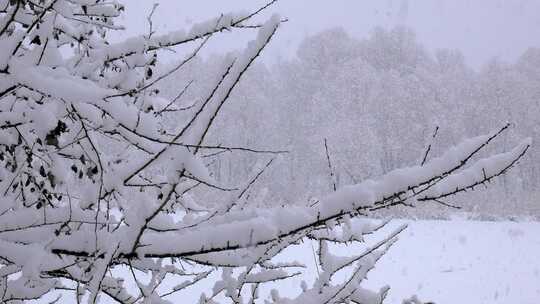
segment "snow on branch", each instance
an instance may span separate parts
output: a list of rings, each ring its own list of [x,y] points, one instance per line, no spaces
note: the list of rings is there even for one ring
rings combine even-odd
[[[22,302],[43,297],[53,292],[93,304],[105,296],[119,303],[170,303],[169,298],[190,290],[194,286],[212,279],[212,288],[200,296],[201,303],[224,301],[236,303],[254,303],[266,300],[278,303],[341,303],[345,302],[380,303],[388,291],[387,287],[370,293],[359,286],[367,274],[392,245],[404,227],[399,227],[369,244],[364,241],[385,230],[387,222],[375,223],[362,217],[383,208],[445,198],[489,182],[515,166],[532,144],[528,139],[510,151],[476,161],[478,154],[506,129],[508,125],[493,133],[467,140],[421,166],[395,170],[377,179],[337,189],[309,207],[300,205],[278,206],[270,202],[255,206],[250,198],[255,184],[274,160],[269,161],[249,178],[234,185],[221,185],[204,161],[203,151],[212,150],[275,154],[286,152],[210,143],[207,135],[244,75],[270,42],[284,20],[277,15],[258,25],[245,23],[274,4],[275,0],[250,13],[224,15],[194,26],[190,31],[161,35],[153,33],[114,44],[108,42],[107,32],[123,29],[114,22],[125,8],[117,1],[61,0],[29,1],[0,0],[0,57],[0,247],[0,302]],[[194,59],[212,35],[237,28],[256,28],[258,34],[236,58],[231,54],[209,91],[182,116],[167,109],[175,102],[161,96],[155,85],[173,73],[182,72],[187,63]],[[318,243],[318,257],[321,271],[312,285],[302,284],[303,293],[295,299],[287,299],[274,290],[267,300],[259,296],[260,286],[303,275],[304,261],[277,261],[276,256],[303,241]],[[160,70],[158,50],[178,45],[194,48],[189,55],[172,67]],[[363,244],[364,250],[350,257],[333,256],[332,244]],[[212,205],[196,196],[200,193],[218,192],[219,203]],[[345,281],[335,281],[336,273],[346,269],[352,271]],[[167,124],[164,117],[172,118],[176,124]],[[126,279],[138,288],[129,289]]]

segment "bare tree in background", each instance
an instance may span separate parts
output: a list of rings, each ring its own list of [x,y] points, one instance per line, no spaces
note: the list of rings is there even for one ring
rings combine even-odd
[[[279,152],[207,143],[205,139],[217,116],[242,76],[267,45],[283,21],[275,15],[262,23],[253,21],[275,1],[250,13],[223,15],[188,29],[159,36],[155,33],[149,16],[149,33],[117,43],[109,43],[107,33],[124,29],[113,22],[124,9],[118,1],[58,0],[0,0],[0,165],[0,298],[2,303],[17,303],[44,297],[52,292],[61,291],[59,298],[71,294],[77,302],[97,303],[101,297],[121,303],[169,303],[168,299],[206,281],[215,274],[219,276],[200,297],[200,303],[253,303],[265,300],[275,303],[382,303],[388,288],[373,292],[362,289],[360,284],[379,258],[388,250],[404,227],[394,230],[361,252],[348,257],[336,257],[330,252],[331,244],[363,243],[365,235],[376,232],[386,224],[374,224],[363,217],[380,209],[431,201],[443,204],[449,196],[480,186],[503,174],[518,162],[531,145],[527,139],[510,151],[479,160],[472,159],[505,130],[508,125],[493,133],[468,140],[420,166],[393,171],[377,179],[338,189],[311,206],[254,206],[250,204],[250,188],[267,166],[233,188],[217,184],[207,170],[206,161],[220,151],[272,154]],[[178,84],[178,98],[169,101],[160,97],[156,84],[191,61],[211,38],[223,31],[257,30],[257,36],[239,57],[231,57],[216,79],[212,89],[192,106],[182,105],[182,92],[188,87]],[[302,293],[293,299],[283,298],[275,289],[268,299],[258,299],[258,289],[266,284],[302,275],[305,266],[297,262],[275,262],[277,254],[305,239],[318,240],[317,259],[321,269],[313,284],[301,283]],[[176,47],[193,48],[186,57],[164,69],[155,68],[161,52]],[[195,188],[220,192],[221,201],[214,204],[196,201],[190,193]],[[192,115],[177,128],[167,128],[162,116],[188,110]],[[337,282],[333,277],[342,269],[352,270],[346,280]],[[136,289],[127,289],[126,281],[134,282]],[[118,269],[128,269],[119,275]]]

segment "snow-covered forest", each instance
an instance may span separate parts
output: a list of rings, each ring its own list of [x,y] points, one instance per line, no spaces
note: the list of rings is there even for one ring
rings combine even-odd
[[[165,30],[156,25],[158,4],[144,13],[145,33],[132,34],[120,20],[130,12],[120,0],[0,0],[0,267],[0,303],[99,303],[146,304],[191,303],[278,304],[311,303],[413,304],[479,302],[535,304],[540,297],[540,264],[530,257],[538,248],[540,166],[534,143],[540,139],[540,48],[530,48],[513,63],[495,59],[479,69],[471,68],[459,50],[427,51],[412,29],[402,26],[386,29],[377,26],[367,38],[352,37],[342,28],[329,29],[301,40],[295,57],[265,61],[261,59],[290,19],[274,10],[277,0],[193,22],[188,27]],[[239,32],[250,39],[229,52],[205,53],[210,44],[223,44],[222,37]],[[479,282],[485,283],[485,291],[473,286]]]
[[[434,53],[425,50],[412,29],[398,27],[391,30],[376,28],[366,40],[350,37],[344,29],[336,28],[308,37],[300,43],[296,58],[268,64],[260,62],[253,67],[231,97],[231,106],[225,108],[210,136],[216,142],[269,150],[274,149],[288,151],[282,154],[261,185],[276,202],[287,203],[306,202],[328,191],[334,182],[338,187],[381,175],[397,168],[419,164],[428,146],[435,155],[463,139],[494,129],[506,122],[513,124],[511,130],[491,152],[510,147],[523,137],[532,137],[537,143],[540,139],[540,48],[530,48],[515,62],[507,63],[494,58],[478,70],[469,67],[459,50],[439,50]],[[452,201],[471,217],[485,219],[526,217],[540,219],[539,191],[540,187],[540,153],[530,153],[525,164],[496,181],[488,190],[456,197]],[[173,99],[185,86],[189,86],[182,98],[185,106],[197,103],[197,97],[211,85],[207,75],[215,75],[224,57],[216,55],[190,62],[189,73],[174,74],[162,84],[163,93]],[[232,184],[261,163],[259,155],[243,154],[233,156],[225,154],[212,160],[211,167],[217,179],[226,184]],[[415,208],[392,209],[391,214],[409,217],[450,217],[454,210],[436,204]],[[325,138],[336,175],[330,178],[324,144]]]

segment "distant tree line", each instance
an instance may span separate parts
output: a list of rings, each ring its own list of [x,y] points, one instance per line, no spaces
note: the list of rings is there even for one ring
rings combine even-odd
[[[327,191],[333,182],[341,186],[377,176],[403,166],[418,165],[428,146],[434,155],[465,138],[497,128],[505,120],[514,125],[509,134],[500,139],[498,149],[510,148],[522,136],[532,136],[534,142],[540,142],[540,49],[530,48],[513,64],[494,58],[477,70],[470,67],[459,50],[444,49],[431,53],[417,41],[413,31],[402,26],[390,30],[375,28],[367,39],[352,38],[342,28],[330,29],[305,39],[300,45],[295,58],[269,64],[259,63],[253,67],[231,97],[234,101],[224,111],[210,135],[226,144],[259,148],[279,147],[290,152],[283,155],[266,178],[276,201],[283,203],[297,202],[299,196],[305,196],[300,201],[308,201]],[[465,194],[456,198],[454,203],[468,214],[472,213],[486,219],[531,216],[538,218],[540,214],[537,197],[540,186],[540,154],[532,152],[523,160],[524,164],[504,177],[488,190]],[[181,91],[186,106],[197,102],[196,97],[213,82],[210,75],[215,75],[225,59],[219,54],[205,59],[193,60],[188,68],[191,72],[169,78],[163,86],[164,93],[174,97]],[[259,159],[248,153],[214,159],[212,165],[220,182],[231,182],[257,168]],[[435,205],[431,208],[391,210],[405,216],[447,217],[449,210]],[[330,181],[323,140],[328,141],[328,150],[335,167],[334,181]]]

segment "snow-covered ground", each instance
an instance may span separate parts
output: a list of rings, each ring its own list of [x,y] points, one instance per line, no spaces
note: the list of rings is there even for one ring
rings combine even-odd
[[[399,303],[415,294],[423,301],[432,301],[438,304],[483,304],[540,304],[540,222],[485,222],[462,220],[441,221],[433,220],[410,221],[394,220],[387,228],[397,227],[405,222],[410,226],[402,233],[399,240],[379,262],[369,276],[363,287],[377,290],[387,283],[391,288],[385,303]],[[316,271],[311,243],[304,243],[281,254],[278,258],[300,261],[309,266],[310,271]],[[305,279],[309,282],[315,273],[308,273],[304,278],[292,278],[278,287],[281,296],[294,295],[298,293],[301,279]],[[188,292],[169,297],[174,303],[197,303],[200,289],[192,288]],[[66,294],[61,303],[71,303],[73,296]],[[267,295],[271,286],[261,290],[260,297]],[[342,254],[352,248],[344,248]],[[102,296],[103,303],[109,302]]]
[[[385,303],[400,303],[404,298],[408,298],[415,294],[423,301],[432,301],[438,304],[479,304],[483,303],[498,304],[540,304],[540,222],[484,222],[460,220],[443,221],[425,220],[421,221],[407,221],[409,228],[401,234],[400,239],[379,262],[369,276],[365,286],[377,290],[386,283],[392,287]],[[286,254],[305,263],[313,262],[313,253],[310,245],[306,244]],[[283,297],[288,291],[286,287],[279,290]],[[404,221],[395,221],[391,224],[396,226]]]
[[[380,262],[369,277],[370,281],[366,286],[379,286],[385,282],[392,286],[387,303],[401,303],[401,299],[415,293],[424,301],[432,301],[438,304],[473,303],[512,304],[540,304],[540,222],[480,222],[452,220],[452,221],[422,221],[412,222],[388,254]]]

